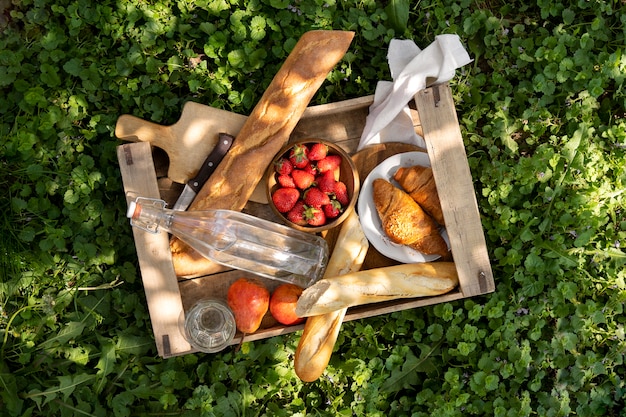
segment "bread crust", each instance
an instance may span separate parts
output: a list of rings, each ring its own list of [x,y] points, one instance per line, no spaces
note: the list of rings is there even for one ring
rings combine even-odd
[[[376,209],[381,221],[384,232],[395,243],[408,246],[427,255],[436,254],[444,258],[448,255],[447,244],[439,232],[436,222],[405,192],[384,179],[378,178],[373,181],[373,196]]]
[[[188,210],[226,209],[240,211],[244,207],[274,156],[288,140],[290,135],[310,101],[325,79],[327,75],[345,54],[354,36],[354,32],[346,31],[328,31],[320,30],[307,32],[300,38],[246,121],[229,151],[209,179],[198,193]],[[219,271],[221,267],[205,258],[175,236],[170,243],[176,276],[189,277],[209,274]]]
[[[329,279],[324,278],[305,290],[297,302],[296,311],[297,316],[305,317],[323,314],[345,308],[379,302],[407,298],[413,298],[445,294],[458,286],[458,276],[455,264],[451,262],[423,262],[425,263],[403,264],[360,271]]]
[[[294,369],[298,377],[304,382],[312,382],[318,380],[326,368],[332,355],[341,326],[346,313],[348,309],[341,309],[325,314],[316,316],[308,317],[306,321],[302,336],[297,347],[294,363]]]
[[[445,222],[437,190],[431,167],[426,167],[417,165],[409,167],[400,167],[394,175],[394,179],[399,183],[403,190],[421,206],[435,221],[441,225],[445,225]]]

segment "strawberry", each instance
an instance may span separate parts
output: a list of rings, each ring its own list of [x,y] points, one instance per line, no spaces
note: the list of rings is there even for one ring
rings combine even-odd
[[[279,159],[279,160],[275,162],[275,171],[280,175],[290,175],[293,169],[293,166],[289,159],[283,157]]]
[[[303,226],[307,224],[306,215],[305,217],[305,212],[307,208],[305,205],[303,200],[299,199],[296,203],[292,209],[287,212],[287,219],[293,223]]]
[[[326,222],[326,217],[322,209],[313,207],[309,207],[305,213],[305,218],[307,219],[307,223],[312,226],[323,226]]]
[[[310,173],[313,175],[317,175],[318,173],[317,169],[310,161],[301,169],[304,170],[306,172]]]
[[[350,198],[349,198],[346,185],[342,182],[338,180],[335,184],[335,191],[334,189],[335,198],[344,206],[348,205],[349,203]]]
[[[342,210],[342,205],[337,200],[333,199],[332,199],[330,204],[325,204],[322,208],[327,218],[333,218],[338,217]]]
[[[335,189],[335,179],[333,171],[327,171],[317,176],[315,181],[317,185],[320,190],[326,193],[333,193]]]
[[[277,179],[277,181],[280,185],[281,187],[292,188],[296,188],[296,185],[292,176],[290,175],[279,175]]]
[[[328,195],[316,187],[310,187],[304,194],[304,201],[306,205],[317,208],[321,208],[324,205],[330,203],[330,199]]]
[[[313,183],[315,179],[314,175],[310,173],[300,169],[294,169],[291,174],[294,183],[297,188],[304,190],[310,187]]]
[[[272,200],[277,210],[282,213],[285,213],[292,209],[300,197],[300,192],[295,188],[278,188],[272,195]]]
[[[317,167],[319,172],[333,171],[341,165],[342,159],[340,155],[328,155],[322,159],[317,162]]]
[[[327,156],[328,150],[328,146],[322,143],[315,143],[310,146],[310,148],[308,158],[312,161],[317,161],[321,160]]]
[[[309,161],[308,156],[309,151],[307,146],[304,144],[295,144],[291,149],[289,153],[289,159],[295,168],[304,168]]]

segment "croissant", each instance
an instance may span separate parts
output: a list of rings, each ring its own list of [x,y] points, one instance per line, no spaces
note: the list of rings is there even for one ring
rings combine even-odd
[[[437,190],[432,172],[432,168],[417,165],[410,167],[400,167],[396,172],[393,177],[403,189],[407,193],[439,224],[445,225],[444,219]]]
[[[384,231],[391,240],[398,244],[406,245],[418,251],[428,255],[436,254],[447,258],[448,251],[447,244],[439,233],[437,224],[409,195],[386,180],[380,178],[373,181],[373,196],[376,209],[382,223]]]

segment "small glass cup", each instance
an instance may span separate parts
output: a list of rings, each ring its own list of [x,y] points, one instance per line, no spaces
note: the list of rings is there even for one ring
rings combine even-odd
[[[193,348],[206,353],[214,353],[222,350],[229,345],[232,341],[236,332],[236,327],[234,315],[226,303],[214,299],[197,302],[185,316],[184,323],[184,330],[186,338]]]

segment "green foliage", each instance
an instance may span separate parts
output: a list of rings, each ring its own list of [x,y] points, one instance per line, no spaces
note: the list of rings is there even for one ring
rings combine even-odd
[[[254,415],[495,416],[625,415],[625,386],[626,219],[625,212],[626,167],[625,8],[621,2],[578,1],[565,4],[550,2],[397,1],[173,0],[111,2],[24,0],[7,9],[8,24],[0,28],[0,169],[2,237],[0,247],[0,409],[8,416]],[[130,231],[115,150],[118,142],[113,133],[118,115],[130,114],[165,125],[177,121],[183,102],[191,100],[247,115],[299,38],[306,31],[315,29],[353,29],[356,37],[347,55],[330,75],[314,99],[315,105],[374,93],[376,81],[389,79],[385,50],[392,37],[410,37],[424,48],[440,33],[458,33],[474,61],[457,72],[452,84],[498,290],[490,295],[345,323],[329,366],[319,382],[302,384],[292,369],[298,333],[251,343],[213,355],[196,354],[165,360],[157,357]]]
[[[406,31],[409,18],[410,9],[410,5],[408,0],[392,0],[385,9],[385,11],[388,16],[389,24],[400,36]]]

